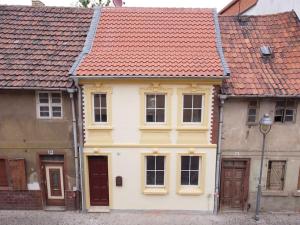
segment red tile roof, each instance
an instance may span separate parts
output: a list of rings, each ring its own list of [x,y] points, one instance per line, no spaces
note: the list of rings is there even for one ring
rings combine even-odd
[[[300,24],[299,20],[294,12],[289,12],[274,15],[241,17],[240,23],[237,17],[219,17],[224,54],[231,72],[231,77],[224,82],[223,91],[225,94],[236,95],[257,95],[264,96],[268,95],[275,96],[300,95]],[[261,45],[270,46],[273,52],[273,56],[268,59],[262,57],[260,50]]]
[[[101,17],[91,51],[84,59],[77,71],[77,76],[142,77],[222,77],[224,72],[217,49],[214,19],[214,11],[210,9],[148,8],[125,8],[103,8],[101,11]]]
[[[93,10],[72,8],[41,7],[7,6],[0,6],[0,87],[55,88],[65,88],[71,85],[68,73],[76,58],[81,51],[83,47],[93,14]]]

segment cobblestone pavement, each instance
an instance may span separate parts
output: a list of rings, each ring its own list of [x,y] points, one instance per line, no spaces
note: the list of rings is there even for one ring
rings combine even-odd
[[[277,213],[269,214],[262,214],[260,221],[256,222],[253,219],[253,214],[231,213],[221,214],[217,216],[201,214],[191,213],[146,212],[115,212],[99,214],[95,213],[91,213],[87,214],[75,212],[56,212],[34,211],[0,211],[0,225],[77,225],[75,224],[84,225],[159,225],[206,225],[266,225],[300,225],[300,214],[281,214]]]

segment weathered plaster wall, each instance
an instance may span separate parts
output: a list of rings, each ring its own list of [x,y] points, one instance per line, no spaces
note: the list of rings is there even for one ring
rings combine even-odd
[[[294,196],[297,190],[297,186],[300,163],[300,118],[299,113],[300,107],[298,104],[296,120],[296,123],[274,123],[271,130],[266,139],[266,150],[262,181],[263,187],[263,191],[265,191],[266,180],[267,176],[267,168],[268,160],[287,160],[286,176],[284,190],[281,194],[268,196],[267,197],[265,192],[262,202],[262,206],[264,210],[299,210],[300,198]],[[262,146],[262,135],[259,130],[259,125],[248,126],[246,122],[247,118],[248,101],[244,99],[229,99],[225,101],[224,112],[224,123],[222,135],[222,156],[233,158],[251,158],[250,172],[249,201],[252,210],[255,205],[255,200],[256,188],[258,181],[260,162],[260,158]],[[273,118],[275,107],[275,101],[272,99],[264,99],[260,102],[259,115],[258,119],[262,117],[264,113],[269,113]]]
[[[38,169],[38,154],[48,154],[48,150],[53,150],[53,153],[65,154],[66,170],[66,190],[71,190],[74,185],[74,165],[72,135],[72,125],[70,101],[67,93],[63,94],[63,119],[37,119],[36,108],[36,92],[28,90],[0,90],[0,157],[9,159],[20,158],[25,158],[26,162],[27,181],[29,190],[40,190]]]

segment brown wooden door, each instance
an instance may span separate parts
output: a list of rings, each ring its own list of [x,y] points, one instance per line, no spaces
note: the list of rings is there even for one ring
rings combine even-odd
[[[48,206],[64,206],[65,204],[64,176],[63,171],[63,164],[43,163],[44,183],[45,185],[44,190],[45,188],[46,204]]]
[[[244,209],[248,194],[248,181],[249,177],[248,172],[248,164],[249,164],[247,160],[226,160],[228,159],[222,161],[221,186],[221,209]]]
[[[89,175],[90,197],[90,202],[91,206],[108,206],[109,204],[109,196],[108,175],[108,160],[106,156],[90,156],[92,157],[88,157]]]

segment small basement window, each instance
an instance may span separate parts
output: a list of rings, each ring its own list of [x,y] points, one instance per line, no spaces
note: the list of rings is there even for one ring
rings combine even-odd
[[[294,100],[281,100],[276,102],[275,110],[275,114],[274,121],[277,122],[293,122],[295,121],[296,113],[296,101]]]

